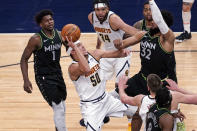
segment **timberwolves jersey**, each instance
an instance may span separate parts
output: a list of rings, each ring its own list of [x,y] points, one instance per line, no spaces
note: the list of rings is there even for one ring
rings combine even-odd
[[[175,61],[174,51],[169,53],[165,51],[160,43],[160,37],[151,37],[149,33],[146,33],[142,39],[140,43],[140,49],[141,67],[141,72],[146,78],[149,74],[153,73],[159,75],[160,79],[164,79],[169,76],[168,75],[169,73],[170,75],[172,71],[175,71],[176,62]],[[172,78],[170,78],[174,80],[176,79]]]
[[[144,96],[142,100],[141,105],[139,112],[139,114],[141,117],[143,121],[143,123],[145,123],[146,117],[146,115],[149,110],[149,109],[151,106],[152,105],[155,103],[155,99],[154,98],[150,98],[152,97],[148,95],[146,96]]]
[[[35,74],[38,75],[55,74],[60,73],[61,75],[61,69],[59,61],[60,61],[61,51],[62,41],[56,29],[55,31],[54,29],[53,33],[53,37],[51,38],[47,37],[42,30],[36,35],[39,35],[41,40],[41,47],[33,52],[34,54],[34,64]]]
[[[149,31],[149,29],[147,28],[145,19],[143,19],[141,25],[141,30],[145,31]]]
[[[107,50],[117,50],[114,45],[113,41],[116,39],[120,39],[122,40],[124,32],[125,31],[120,30],[114,31],[111,27],[109,21],[110,16],[113,14],[115,14],[111,11],[110,10],[107,16],[107,19],[101,24],[97,17],[95,12],[93,12],[93,26],[101,42],[102,41],[104,44],[104,49]]]
[[[162,131],[162,130],[159,125],[159,120],[161,116],[167,113],[170,114],[168,109],[164,108],[158,108],[157,104],[154,104],[149,110],[148,114],[147,112],[146,123],[146,131]]]
[[[72,82],[74,83],[77,93],[78,92],[80,99],[84,101],[89,101],[97,98],[101,96],[105,91],[105,86],[106,82],[107,81],[103,80],[103,75],[100,68],[99,63],[94,57],[89,54],[88,55],[88,63],[91,70],[89,73],[89,74],[78,76],[80,77],[76,80]],[[74,60],[73,63],[76,63]]]

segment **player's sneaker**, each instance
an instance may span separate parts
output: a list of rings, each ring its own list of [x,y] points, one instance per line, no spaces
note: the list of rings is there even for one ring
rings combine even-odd
[[[110,120],[110,118],[109,117],[105,117],[103,121],[104,123],[108,123]],[[85,127],[84,119],[82,118],[79,122],[81,126],[84,126]]]
[[[192,35],[191,37],[191,32],[189,33],[186,31],[184,31],[184,32],[180,34],[180,35],[176,37],[175,41],[178,42],[183,42],[185,40],[191,39]]]

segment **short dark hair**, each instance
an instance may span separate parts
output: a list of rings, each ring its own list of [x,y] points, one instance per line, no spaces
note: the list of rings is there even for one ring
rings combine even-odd
[[[151,91],[155,93],[156,93],[158,89],[162,87],[162,83],[160,77],[158,75],[154,74],[149,74],[147,78],[147,84]]]
[[[105,3],[108,7],[109,8],[110,8],[109,1],[107,0],[94,0],[93,3],[93,7],[94,9],[94,5],[100,3]]]
[[[161,13],[163,17],[164,20],[168,26],[169,27],[173,25],[174,21],[172,13],[166,10],[162,10]]]
[[[166,87],[163,87],[159,89],[156,93],[155,99],[157,104],[159,107],[168,108],[170,107],[172,100],[172,96],[170,92]]]
[[[143,6],[149,4],[149,0],[146,0],[143,5]]]
[[[46,9],[42,10],[35,15],[35,20],[38,25],[41,23],[43,17],[47,15],[49,15],[53,16],[53,12],[49,9]]]

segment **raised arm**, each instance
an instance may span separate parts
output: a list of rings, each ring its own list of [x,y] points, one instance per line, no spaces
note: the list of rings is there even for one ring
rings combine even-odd
[[[165,50],[169,52],[173,51],[174,47],[174,42],[175,38],[174,34],[170,28],[169,30],[169,28],[165,21],[164,20],[162,15],[159,9],[154,0],[149,0],[150,8],[151,6],[152,17],[155,23],[158,27],[160,31],[163,35],[162,45]],[[169,19],[168,17],[167,19]]]
[[[26,91],[28,93],[32,93],[33,88],[28,76],[28,61],[34,50],[35,50],[40,47],[41,41],[39,36],[35,35],[31,37],[23,53],[21,58],[20,65],[21,69],[24,82],[24,91]]]
[[[78,45],[74,44],[71,40],[70,42],[67,38],[69,48],[72,48],[71,55],[73,54],[73,55],[75,54],[77,58],[78,62],[76,63],[71,64],[68,69],[68,70],[71,80],[75,80],[81,75],[85,75],[89,73],[90,72],[90,68],[87,60],[78,47]]]

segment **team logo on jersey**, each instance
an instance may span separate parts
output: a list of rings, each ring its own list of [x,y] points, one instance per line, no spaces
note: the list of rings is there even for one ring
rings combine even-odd
[[[99,64],[96,64],[95,66],[91,68],[91,71],[87,74],[84,76],[87,77],[94,73],[99,69],[100,69],[100,68]]]
[[[96,32],[107,33],[111,33],[111,30],[109,29],[104,28],[94,27],[94,28]]]
[[[45,52],[50,51],[59,50],[61,47],[61,43],[58,44],[46,46],[44,46]]]

